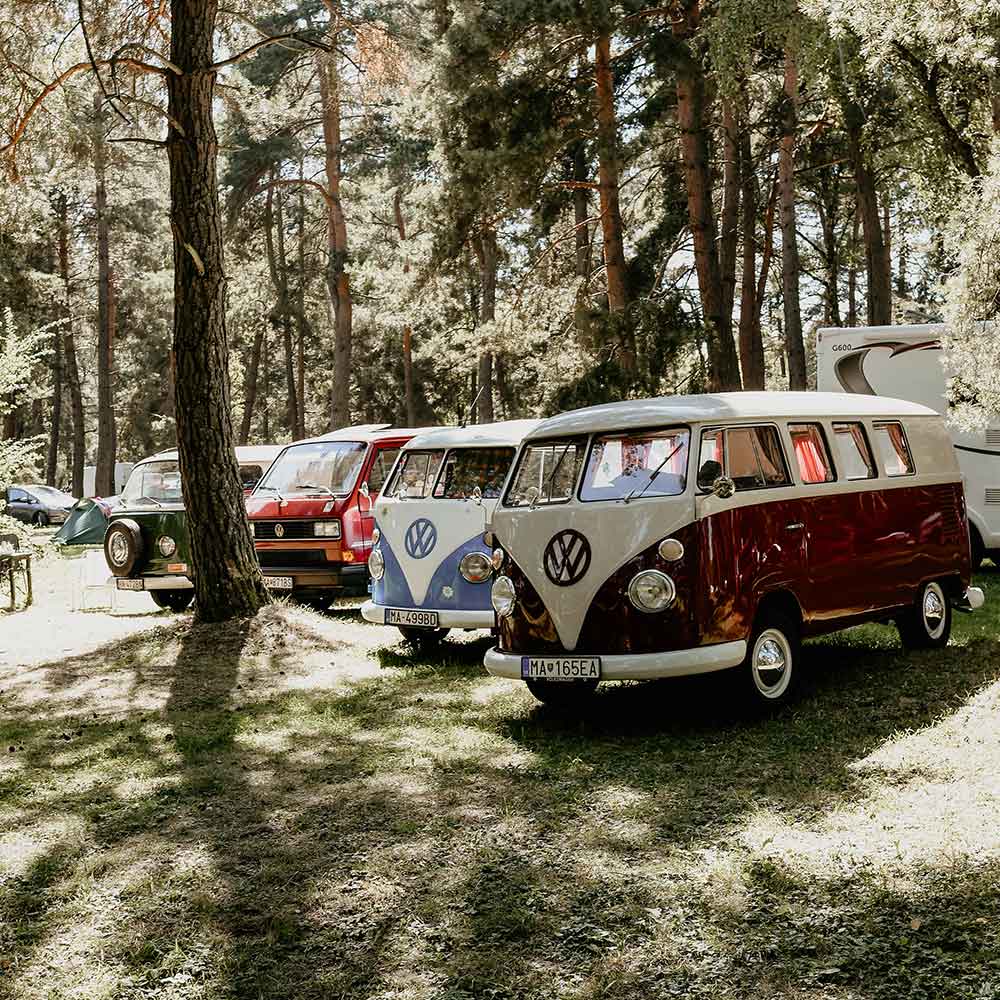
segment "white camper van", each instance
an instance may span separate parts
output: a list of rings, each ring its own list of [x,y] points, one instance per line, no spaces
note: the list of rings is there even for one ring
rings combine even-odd
[[[943,414],[948,411],[940,339],[945,327],[939,324],[819,329],[817,336],[817,390],[889,396],[923,404]],[[974,569],[988,553],[1000,564],[1000,418],[995,417],[984,431],[964,433],[952,428],[951,432],[964,480]]]

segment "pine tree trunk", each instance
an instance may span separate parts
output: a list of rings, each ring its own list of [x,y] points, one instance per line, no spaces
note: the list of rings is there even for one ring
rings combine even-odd
[[[731,319],[734,305],[736,280],[736,265],[739,237],[740,161],[738,146],[737,123],[732,100],[725,97],[722,102],[723,158],[723,200],[721,218],[720,263],[722,273],[724,314]]]
[[[703,318],[708,334],[709,362],[709,383],[713,391],[738,390],[741,385],[736,347],[733,335],[731,314],[726,313],[722,274],[717,246],[717,233],[713,207],[712,184],[705,113],[705,86],[704,69],[699,59],[689,50],[678,55],[677,76],[677,119],[680,130],[684,172],[687,192],[689,223],[692,232],[696,267]],[[673,32],[680,41],[687,42],[696,34],[700,21],[699,0],[685,0],[673,22]]]
[[[273,187],[269,186],[267,190],[265,212],[265,240],[269,269],[276,294],[277,301],[271,315],[272,321],[280,333],[282,340],[284,368],[286,387],[286,424],[293,439],[298,425],[298,402],[296,386],[295,363],[291,324],[291,307],[287,275],[287,262],[284,243],[284,217],[280,191],[278,191],[276,213],[273,209]],[[275,249],[274,231],[277,236],[277,253]]]
[[[495,301],[498,259],[496,233],[491,229],[486,228],[473,242],[479,264],[480,276],[479,321],[480,326],[492,324],[495,318]],[[477,423],[491,423],[494,418],[493,387],[493,353],[485,348],[479,355],[477,380],[478,386]]]
[[[325,149],[325,166],[327,182],[328,248],[327,285],[335,316],[334,375],[330,404],[330,429],[347,426],[350,422],[351,405],[352,301],[349,277],[346,270],[348,248],[346,222],[340,199],[341,175],[341,118],[340,77],[336,53],[319,52],[317,58]],[[336,5],[330,0],[326,4],[333,22],[336,17]]]
[[[173,349],[176,372],[176,419],[178,444],[198,617],[206,622],[254,615],[268,600],[249,527],[235,451],[231,416],[222,231],[216,164],[218,144],[213,119],[213,97],[216,75],[211,69],[217,0],[171,0],[171,60],[182,72],[166,74],[170,123],[168,131],[175,298]]]
[[[851,261],[848,273],[848,307],[847,326],[854,327],[858,325],[857,292],[857,268],[856,263],[860,224],[860,206],[856,203],[853,215],[850,248]]]
[[[797,130],[798,86],[797,64],[792,49],[786,49],[784,64],[784,91],[782,133],[779,149],[779,172],[782,242],[782,275],[785,342],[788,365],[789,389],[802,391],[808,387],[801,318],[799,285],[800,265],[797,240],[794,174],[795,143]]]
[[[838,245],[838,233],[840,205],[839,180],[830,167],[819,171],[819,198],[817,206],[823,240],[824,292],[824,325],[837,327],[841,325],[839,295],[840,255]]]
[[[416,404],[413,377],[412,356],[412,327],[407,323],[402,330],[402,352],[404,383],[404,400],[407,426],[412,427],[416,426]],[[394,195],[394,212],[400,244],[405,243],[406,239],[406,232],[405,221],[403,214],[400,190],[397,188]],[[403,269],[404,275],[408,274],[410,269],[409,261],[404,256]]]
[[[297,311],[297,344],[296,371],[298,410],[295,438],[299,440],[306,438],[305,360],[306,314],[305,220],[305,203],[303,186],[299,184],[298,191],[299,225],[298,232],[298,269],[299,273]],[[300,159],[298,176],[304,176],[304,161]]]
[[[111,496],[115,494],[116,432],[112,382],[114,366],[115,307],[113,277],[110,264],[109,235],[106,182],[107,146],[104,131],[103,95],[97,92],[94,98],[95,123],[94,128],[94,162],[98,276],[97,398],[98,418],[98,438],[95,489],[98,496]]]
[[[256,403],[258,380],[264,331],[262,325],[257,325],[256,330],[245,377],[244,392],[244,409],[239,439],[239,444],[244,446],[248,443],[251,430],[253,414]]]
[[[589,193],[587,188],[583,186],[588,179],[588,166],[584,141],[579,141],[574,144],[573,153],[573,180],[579,185],[573,188],[573,197],[575,236],[575,271],[577,276],[584,279],[589,278],[591,267],[591,255],[589,225]]]
[[[617,127],[615,118],[613,77],[610,62],[610,34],[600,34],[595,44],[595,59],[598,179],[608,306],[611,315],[623,313],[627,305],[626,269],[623,242],[623,224],[620,207],[618,144]],[[623,330],[620,359],[620,366],[628,373],[636,370],[636,351],[634,338]]]
[[[63,346],[63,361],[67,386],[69,391],[72,434],[71,481],[71,492],[74,497],[82,498],[84,489],[83,483],[86,445],[82,392],[76,352],[73,322],[69,262],[69,231],[67,197],[61,193],[57,203],[59,230],[59,267],[63,288],[64,327]]]
[[[743,387],[748,390],[760,390],[764,388],[764,366],[763,347],[760,323],[760,307],[757,297],[756,227],[756,207],[757,195],[756,176],[753,168],[750,129],[745,127],[741,130],[739,142],[743,243],[739,332],[739,345]]]
[[[52,395],[50,421],[51,419],[46,466],[46,485],[56,487],[57,480],[60,440],[62,425],[63,368],[62,359],[63,350],[62,345],[63,336],[62,325],[58,320],[55,322],[51,348],[52,352],[51,368],[52,372]],[[59,259],[61,248],[61,231],[57,231],[55,255],[57,265],[62,265]]]

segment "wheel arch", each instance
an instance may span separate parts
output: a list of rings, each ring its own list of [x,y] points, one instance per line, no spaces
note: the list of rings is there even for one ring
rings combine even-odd
[[[755,626],[764,614],[771,612],[777,612],[786,616],[792,620],[801,628],[804,621],[803,611],[800,602],[792,590],[786,587],[780,587],[762,594],[758,599],[754,614],[753,621]]]

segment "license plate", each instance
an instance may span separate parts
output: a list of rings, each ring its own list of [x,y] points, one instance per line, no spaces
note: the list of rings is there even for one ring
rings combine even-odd
[[[521,660],[521,673],[523,679],[569,680],[588,679],[599,679],[601,675],[601,657],[542,656],[538,657],[523,656]]]
[[[116,578],[116,587],[118,590],[133,591],[144,591],[144,583],[142,579],[136,579]]]
[[[426,611],[402,609],[386,608],[386,624],[413,626],[432,628],[438,628],[438,613],[433,611]]]
[[[294,585],[293,578],[284,576],[264,576],[264,582],[266,587],[273,590],[292,590]]]

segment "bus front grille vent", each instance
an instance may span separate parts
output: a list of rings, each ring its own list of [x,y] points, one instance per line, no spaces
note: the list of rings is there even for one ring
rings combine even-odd
[[[985,493],[985,504],[990,505],[1000,505],[1000,487],[995,487],[993,488],[986,488]]]

